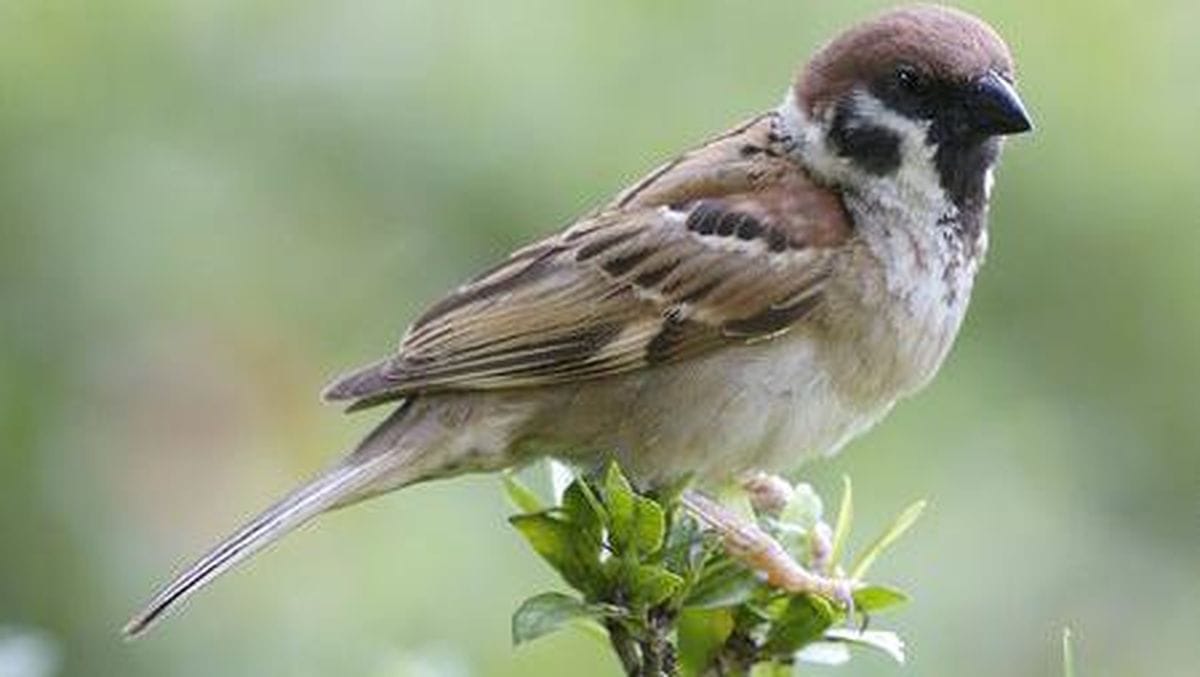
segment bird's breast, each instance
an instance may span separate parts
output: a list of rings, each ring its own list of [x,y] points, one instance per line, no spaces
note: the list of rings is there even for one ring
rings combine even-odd
[[[898,397],[914,393],[929,382],[947,356],[964,318],[978,264],[978,256],[987,241],[967,247],[949,222],[932,217],[915,223],[892,217],[885,225],[863,227],[861,240],[848,250],[830,286],[828,318],[825,324],[831,336],[826,345],[842,375],[839,380],[850,392],[850,396],[867,400]]]

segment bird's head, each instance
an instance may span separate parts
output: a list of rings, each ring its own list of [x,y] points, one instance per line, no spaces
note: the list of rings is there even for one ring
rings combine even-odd
[[[955,9],[921,4],[889,11],[847,30],[817,52],[800,73],[788,100],[802,123],[804,149],[815,173],[830,182],[851,184],[880,179],[907,178],[909,183],[934,183],[959,209],[976,208],[986,203],[987,174],[998,158],[1001,136],[1029,131],[1033,124],[1016,91],[1014,63],[1010,51],[998,34],[980,19]]]

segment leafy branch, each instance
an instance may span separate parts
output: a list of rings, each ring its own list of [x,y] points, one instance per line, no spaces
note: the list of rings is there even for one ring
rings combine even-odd
[[[546,505],[538,495],[510,475],[505,478],[506,493],[521,513],[509,519],[530,544],[573,590],[573,594],[547,591],[524,601],[512,617],[513,643],[523,643],[570,625],[603,629],[628,676],[789,675],[797,663],[844,664],[855,648],[878,650],[903,663],[904,643],[893,631],[867,630],[868,616],[896,607],[909,599],[902,591],[879,585],[862,585],[853,594],[852,610],[817,595],[779,591],[725,551],[718,535],[706,530],[681,506],[679,490],[652,495],[637,492],[615,464],[601,477],[575,477],[555,505]],[[847,478],[834,528],[824,522],[822,501],[806,483],[787,488],[785,500],[756,513],[747,503],[741,511],[776,539],[800,565],[816,573],[862,579],[880,555],[916,521],[925,503],[919,501],[904,512],[846,568],[841,564],[853,515],[852,486]]]

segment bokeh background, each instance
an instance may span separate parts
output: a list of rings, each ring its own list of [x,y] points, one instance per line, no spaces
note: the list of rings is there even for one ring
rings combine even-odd
[[[426,485],[325,518],[206,592],[142,643],[122,644],[116,630],[166,575],[353,441],[378,415],[344,416],[317,403],[316,391],[333,372],[381,355],[426,302],[512,247],[555,229],[674,152],[777,102],[796,64],[833,31],[883,5],[879,2],[552,0],[272,1],[268,0],[0,1],[0,675],[364,675],[369,677],[617,674],[606,647],[572,631],[512,650],[507,618],[522,597],[558,583],[503,521],[509,511],[492,476]],[[939,380],[839,458],[804,471],[830,497],[844,472],[855,479],[861,538],[917,496],[932,499],[926,518],[876,572],[913,591],[916,602],[880,624],[901,629],[911,644],[908,668],[867,657],[829,675],[1057,675],[1059,629],[1073,626],[1083,675],[1194,675],[1200,662],[1200,114],[1200,5],[1193,0],[1140,2],[964,2],[997,24],[1015,49],[1038,132],[1009,144],[993,208],[992,248],[967,325]]]

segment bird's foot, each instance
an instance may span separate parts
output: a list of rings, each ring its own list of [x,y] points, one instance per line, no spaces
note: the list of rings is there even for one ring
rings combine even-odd
[[[768,584],[791,593],[811,593],[830,600],[842,607],[852,617],[854,610],[853,594],[862,584],[858,581],[839,575],[823,575],[810,571],[796,561],[778,541],[753,521],[740,516],[714,501],[694,491],[687,491],[683,497],[683,503],[694,516],[720,535],[726,551],[749,568],[764,575]]]
[[[794,495],[794,490],[791,484],[781,476],[758,472],[742,478],[740,483],[756,513],[778,516],[792,499]]]

